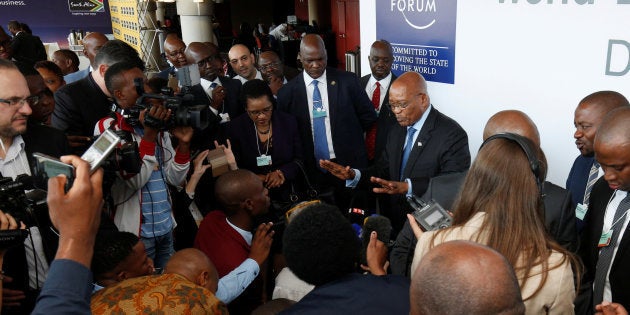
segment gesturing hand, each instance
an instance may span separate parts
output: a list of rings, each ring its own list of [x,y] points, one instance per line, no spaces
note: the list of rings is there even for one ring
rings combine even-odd
[[[342,180],[350,180],[355,178],[355,171],[348,166],[343,166],[339,164],[333,162],[329,160],[320,160],[320,167],[328,171],[333,175]]]

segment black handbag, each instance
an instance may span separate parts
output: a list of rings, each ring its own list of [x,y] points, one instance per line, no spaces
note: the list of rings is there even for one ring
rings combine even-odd
[[[334,192],[332,188],[328,189],[321,189],[319,190],[315,188],[309,178],[302,162],[298,160],[293,162],[296,163],[301,172],[303,183],[302,188],[294,181],[290,183],[291,190],[287,201],[272,201],[272,207],[277,211],[283,214],[296,205],[304,201],[319,200],[331,204],[335,204]]]

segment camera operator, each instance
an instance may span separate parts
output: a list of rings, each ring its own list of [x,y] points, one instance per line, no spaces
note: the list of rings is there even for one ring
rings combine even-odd
[[[34,162],[31,158],[33,152],[38,152],[57,157],[68,153],[69,149],[65,135],[60,131],[46,126],[35,124],[27,124],[27,119],[32,113],[31,106],[38,102],[38,97],[30,95],[26,80],[13,63],[7,60],[0,60],[0,173],[15,180],[18,175],[32,175],[30,166],[34,166]],[[46,211],[34,211],[35,220],[30,228],[30,236],[24,241],[24,245],[13,248],[6,253],[6,263],[3,267],[5,275],[3,293],[3,314],[19,314],[30,313],[34,305],[35,300],[45,279],[49,264],[52,260],[57,247],[58,238],[50,228],[50,221]],[[23,193],[21,189],[15,192],[3,191],[3,194]],[[26,213],[23,207],[17,207],[19,211]],[[16,196],[5,196],[10,199]],[[4,212],[10,210],[3,208]]]
[[[9,230],[15,230],[18,228],[18,224],[14,218],[8,213],[5,213],[0,210],[0,233]],[[3,242],[0,247],[0,267],[2,267],[5,254],[8,249]],[[2,280],[4,280],[4,275],[0,275],[0,289],[3,289]],[[20,229],[24,229],[25,227],[24,223],[21,223]],[[0,298],[0,309],[2,306],[2,301]]]
[[[163,131],[159,125],[166,123],[172,113],[161,104],[153,104],[139,115],[140,124],[133,126],[119,113],[133,107],[140,96],[134,85],[135,78],[147,81],[142,71],[135,63],[121,62],[110,66],[105,74],[105,83],[118,108],[117,112],[100,120],[95,126],[94,135],[98,135],[106,129],[122,130],[128,132],[138,144],[142,165],[140,172],[133,175],[120,171],[112,186],[111,194],[114,204],[113,214],[115,223],[119,230],[138,234],[145,245],[148,256],[154,260],[156,268],[163,268],[170,256],[174,253],[173,240],[173,230],[175,223],[172,213],[172,206],[167,185],[182,186],[189,168],[190,154],[189,147],[193,132],[192,127],[175,127],[171,132],[178,140],[177,150],[172,148],[169,132]]]

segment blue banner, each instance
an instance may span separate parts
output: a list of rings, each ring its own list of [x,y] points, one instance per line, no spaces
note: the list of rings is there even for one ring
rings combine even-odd
[[[454,84],[457,0],[376,0],[376,32],[377,38],[387,40],[392,44],[394,52],[394,62],[392,68],[392,72],[398,75],[408,71],[414,71],[420,73],[429,81]]]
[[[5,29],[9,20],[16,20],[22,23],[28,24],[34,35],[39,36],[43,42],[56,42],[62,47],[68,47],[67,37],[71,30],[82,30],[88,32],[100,32],[106,34],[112,33],[111,20],[107,0],[21,0],[17,1],[9,0],[0,0],[0,22]]]

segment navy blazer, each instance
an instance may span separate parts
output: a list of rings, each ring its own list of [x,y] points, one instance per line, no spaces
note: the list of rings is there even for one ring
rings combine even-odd
[[[286,180],[293,180],[298,173],[299,169],[295,161],[302,159],[302,150],[295,117],[280,111],[274,111],[271,120],[273,130],[272,131],[271,153],[272,164],[269,170],[258,166],[256,158],[260,155],[259,151],[264,154],[265,150],[262,146],[259,148],[258,136],[253,122],[247,114],[243,114],[229,123],[227,130],[227,137],[231,140],[232,150],[240,167],[249,170],[257,174],[265,174],[272,170],[280,169],[284,173]]]
[[[587,157],[580,155],[575,160],[573,164],[567,179],[566,184],[566,189],[571,192],[572,198],[574,204],[582,203],[584,197],[586,186],[591,168],[595,160],[593,156]]]
[[[355,168],[362,168],[367,166],[367,155],[364,138],[364,133],[376,120],[376,115],[371,102],[361,87],[357,78],[354,74],[327,67],[326,71],[329,114],[333,146],[337,162],[342,165],[349,165]],[[279,110],[292,114],[297,118],[299,132],[302,144],[304,162],[308,171],[313,174],[316,168],[311,120],[309,110],[304,76],[300,74],[286,84],[278,91],[277,100]]]
[[[398,124],[395,116],[391,110],[389,103],[389,92],[391,85],[398,77],[392,73],[391,82],[387,89],[384,100],[377,118],[377,129],[375,147],[375,160],[377,160],[380,153],[384,151],[387,143],[387,138],[389,131],[393,126]],[[372,74],[361,77],[360,82],[364,91]],[[371,98],[371,95],[368,95],[368,98]]]
[[[425,192],[431,178],[440,175],[467,170],[470,166],[470,155],[467,134],[459,124],[432,107],[418,135],[403,172],[403,179],[409,178],[412,183],[413,194],[421,197]],[[370,176],[376,176],[387,180],[400,181],[400,170],[404,146],[406,139],[407,128],[396,124],[391,129],[388,135],[386,148],[374,165],[362,172],[361,185],[368,184]],[[389,197],[390,201],[389,207],[383,205],[380,209],[386,209],[386,214],[391,220],[394,231],[399,231],[406,220],[405,214],[411,210],[406,201],[405,195],[394,195]]]
[[[578,253],[582,260],[585,270],[583,275],[580,293],[576,299],[576,314],[585,314],[592,313],[595,303],[600,303],[592,300],[592,287],[595,276],[596,268],[599,255],[598,243],[602,234],[604,218],[609,201],[614,192],[602,176],[593,186],[590,197],[588,210],[584,218],[584,226],[580,240],[580,247]],[[618,248],[613,262],[610,268],[609,278],[612,295],[612,302],[619,303],[623,305],[626,309],[630,309],[630,265],[630,224],[624,231],[622,238],[618,240]],[[623,224],[622,220],[619,224]]]

